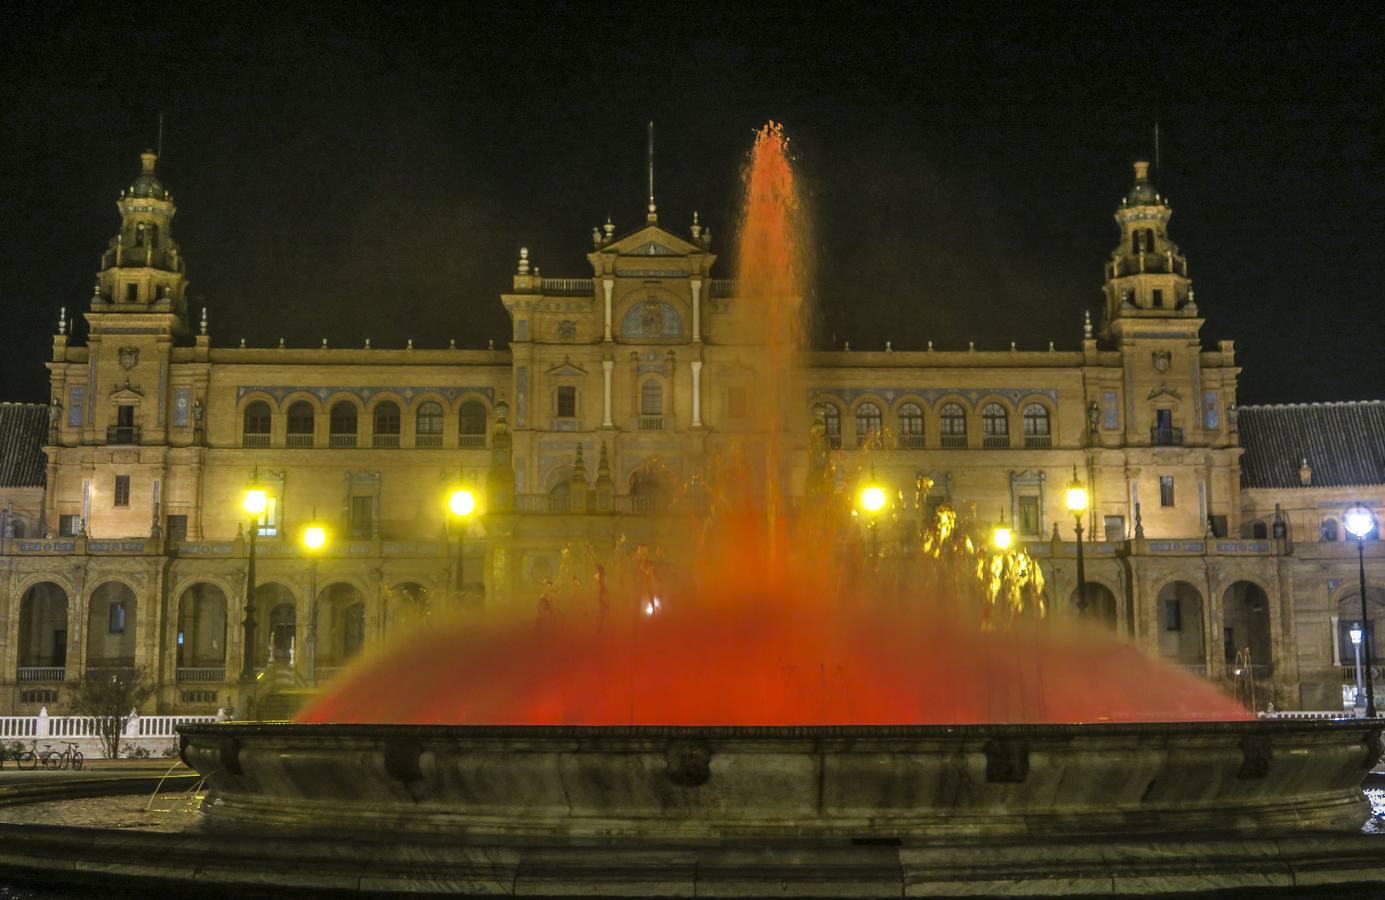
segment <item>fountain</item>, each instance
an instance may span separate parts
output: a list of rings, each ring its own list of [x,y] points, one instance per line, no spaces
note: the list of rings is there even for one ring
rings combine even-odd
[[[562,573],[535,605],[434,621],[357,663],[292,723],[236,723],[182,728],[183,759],[209,778],[208,824],[235,848],[248,835],[288,835],[298,855],[268,865],[277,884],[348,871],[357,889],[765,895],[1147,890],[1380,879],[1358,832],[1369,811],[1359,785],[1380,752],[1376,721],[1260,721],[1204,681],[1159,662],[1085,624],[1047,614],[1038,568],[1022,549],[997,549],[951,508],[882,550],[850,508],[869,471],[836,471],[821,432],[800,413],[806,393],[795,362],[805,331],[802,224],[786,137],[772,124],[759,132],[747,168],[734,329],[757,379],[750,417],[761,429],[740,434],[672,504],[667,534],[649,547],[620,546],[598,566],[586,548],[570,547]],[[796,492],[791,460],[807,458]]]

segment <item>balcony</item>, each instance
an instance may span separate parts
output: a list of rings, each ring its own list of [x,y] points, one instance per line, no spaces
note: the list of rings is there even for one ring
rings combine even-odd
[[[911,450],[922,450],[925,446],[924,434],[903,434],[899,436],[898,445],[900,449]]]
[[[270,441],[271,435],[268,433],[256,434],[258,433],[245,433],[243,436],[243,447],[248,448],[266,448],[270,446]]]
[[[1008,434],[987,434],[983,436],[983,448],[990,449],[1009,449],[1010,443]]]
[[[314,435],[311,433],[303,433],[299,434],[289,433],[286,438],[286,445],[288,448],[303,449],[311,449],[314,445]]]
[[[1025,449],[1051,449],[1052,445],[1052,436],[1049,434],[1027,434],[1025,437]]]
[[[484,449],[486,445],[486,436],[484,433],[476,434],[470,434],[464,433],[459,435],[459,449]]]
[[[106,443],[118,445],[136,445],[140,443],[140,430],[138,426],[117,425],[108,427],[106,434]]]
[[[373,434],[372,446],[376,449],[398,449],[400,446],[400,436],[397,434]]]
[[[66,666],[20,666],[17,670],[17,682],[62,682],[66,680]]]
[[[829,433],[826,437],[829,448],[833,450],[838,450],[842,449],[842,437],[839,433],[835,434]]]
[[[221,683],[225,681],[225,666],[216,666],[214,667],[177,667],[176,672],[176,680],[180,683]]]
[[[665,431],[665,417],[661,415],[642,415],[638,417],[638,431]]]
[[[420,449],[440,449],[442,446],[442,434],[416,434],[415,439],[415,448]]]
[[[329,448],[355,448],[357,445],[357,435],[353,433],[335,433],[329,435]]]
[[[967,446],[967,436],[964,434],[953,434],[945,433],[941,435],[941,447],[945,449],[965,449]]]
[[[1164,426],[1152,426],[1150,432],[1150,440],[1152,446],[1181,446],[1184,442],[1182,429]]]

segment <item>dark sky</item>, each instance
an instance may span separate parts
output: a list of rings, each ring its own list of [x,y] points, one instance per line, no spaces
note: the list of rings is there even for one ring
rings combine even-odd
[[[98,255],[118,226],[114,203],[166,115],[162,174],[180,209],[173,229],[189,263],[194,307],[209,306],[214,343],[333,345],[426,346],[503,344],[508,325],[499,301],[523,244],[546,275],[586,275],[590,228],[610,215],[622,232],[642,220],[644,121],[656,120],[660,222],[684,233],[695,208],[712,227],[729,278],[739,169],[755,127],[770,117],[784,122],[796,149],[814,225],[815,298],[821,337],[863,348],[966,347],[1077,346],[1083,308],[1099,309],[1102,264],[1117,238],[1111,214],[1130,181],[1130,161],[1151,152],[1153,121],[1161,121],[1160,190],[1173,200],[1172,235],[1188,256],[1209,346],[1222,337],[1238,341],[1243,403],[1385,397],[1380,339],[1385,333],[1385,170],[1382,74],[1385,30],[1378,7],[1304,4],[1164,8],[1143,4],[1067,5],[1069,19],[1022,4],[901,4],[738,7],[650,3],[549,5],[530,11],[506,4],[197,6],[31,4],[10,9],[0,52],[0,303],[5,323],[1,399],[44,401],[47,357],[59,305],[85,311]]]

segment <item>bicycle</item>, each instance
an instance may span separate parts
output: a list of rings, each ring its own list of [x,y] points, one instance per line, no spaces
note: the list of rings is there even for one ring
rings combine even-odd
[[[54,770],[60,770],[70,768],[75,771],[80,771],[84,763],[84,755],[76,749],[78,743],[69,741],[60,742],[67,745],[67,749],[61,752],[52,750],[50,745],[45,745],[45,751],[40,755],[40,759],[45,769]]]
[[[17,768],[23,770],[31,770],[36,767],[38,759],[35,753],[31,750],[7,751],[0,747],[0,768],[2,768],[6,758],[13,760]]]

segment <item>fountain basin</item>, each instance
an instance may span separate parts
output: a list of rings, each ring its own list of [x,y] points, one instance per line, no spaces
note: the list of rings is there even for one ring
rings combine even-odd
[[[210,827],[272,827],[357,837],[433,833],[481,840],[555,845],[807,840],[870,843],[945,838],[1070,838],[1084,836],[1273,834],[1300,831],[1358,831],[1370,813],[1360,782],[1380,755],[1380,722],[1344,720],[1049,725],[735,727],[661,727],[330,725],[235,723],[180,726],[183,759],[207,777],[213,800],[205,808]]]

